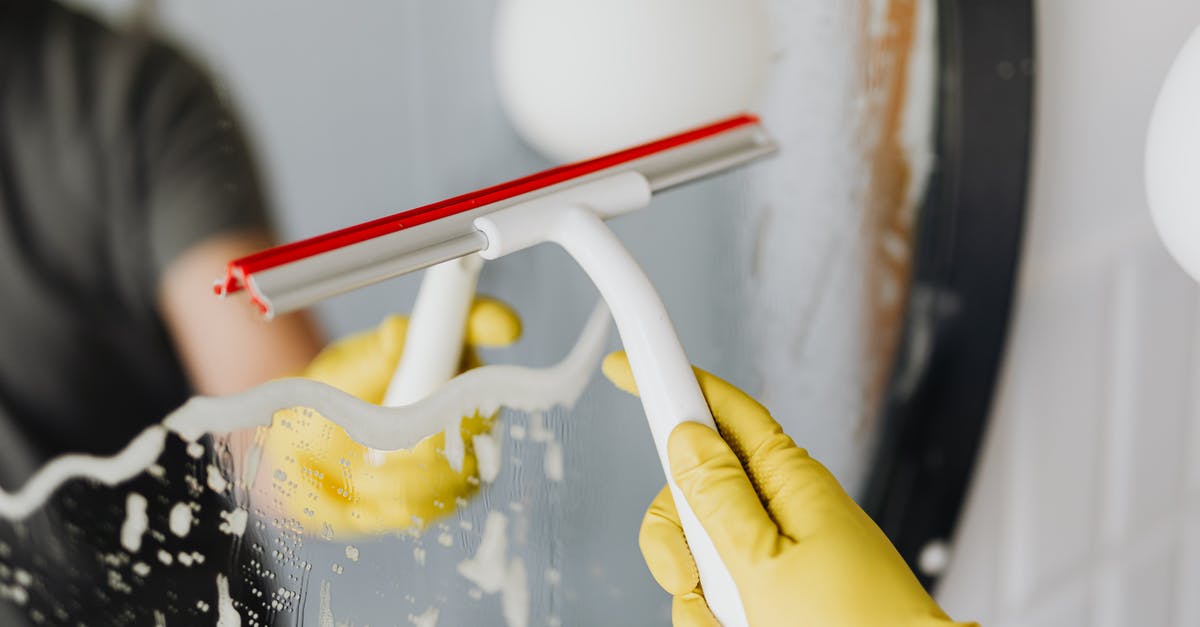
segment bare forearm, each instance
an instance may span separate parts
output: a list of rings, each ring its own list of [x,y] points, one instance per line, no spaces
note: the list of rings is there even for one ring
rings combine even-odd
[[[259,319],[249,307],[241,307],[214,297],[208,287],[214,278],[222,274],[226,261],[269,247],[271,240],[263,233],[220,234],[191,248],[168,267],[159,286],[159,303],[169,333],[195,391],[209,396],[236,393],[275,378],[298,374],[319,351],[323,343],[319,332],[308,313],[300,313],[283,316],[269,322]]]

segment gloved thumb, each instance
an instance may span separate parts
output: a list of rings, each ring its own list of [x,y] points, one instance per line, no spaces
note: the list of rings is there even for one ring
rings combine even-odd
[[[668,441],[668,453],[673,478],[727,566],[736,571],[737,560],[748,559],[752,564],[759,556],[776,553],[784,539],[764,507],[735,453],[716,431],[700,423],[685,422],[675,427]]]

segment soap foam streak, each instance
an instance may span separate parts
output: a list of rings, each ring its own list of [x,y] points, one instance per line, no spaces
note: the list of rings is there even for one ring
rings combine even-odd
[[[153,464],[162,453],[168,430],[193,443],[207,433],[224,433],[270,425],[273,415],[280,410],[298,407],[311,409],[342,427],[358,443],[379,450],[407,449],[468,415],[490,415],[503,406],[518,411],[532,412],[548,410],[555,406],[573,407],[582,393],[602,356],[611,319],[607,308],[601,301],[594,309],[571,352],[558,363],[545,369],[508,365],[488,365],[461,374],[421,401],[404,407],[383,407],[370,404],[325,384],[302,378],[275,380],[234,396],[192,398],[162,422],[138,434],[122,452],[110,457],[70,454],[49,461],[19,490],[12,494],[0,488],[0,516],[20,520],[37,510],[66,481],[80,477],[112,486],[133,478]]]

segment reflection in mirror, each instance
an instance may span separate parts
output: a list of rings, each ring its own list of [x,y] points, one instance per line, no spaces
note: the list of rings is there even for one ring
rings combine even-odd
[[[0,580],[6,600],[35,623],[95,621],[116,625],[164,624],[283,625],[351,619],[356,623],[392,620],[400,611],[415,625],[502,623],[513,627],[558,622],[563,578],[589,576],[564,567],[562,549],[541,539],[562,537],[561,486],[566,475],[563,446],[574,407],[583,399],[607,342],[610,320],[606,307],[597,306],[567,357],[551,367],[484,366],[463,374],[423,401],[400,408],[381,408],[311,380],[280,380],[235,397],[194,399],[112,458],[66,457],[48,464],[16,494],[0,493]]]
[[[667,624],[671,599],[652,581],[637,548],[637,525],[663,480],[639,403],[594,377],[602,353],[618,346],[586,320],[596,292],[562,253],[546,246],[488,265],[479,288],[515,305],[528,332],[520,345],[485,355],[494,363],[547,364],[571,354],[557,369],[476,369],[413,411],[382,410],[322,386],[275,382],[253,392],[261,402],[194,400],[130,448],[136,454],[112,464],[60,459],[12,495],[0,495],[0,624],[420,625]],[[659,288],[691,358],[764,402],[792,436],[827,464],[852,493],[865,475],[878,397],[888,374],[907,291],[914,212],[929,165],[934,4],[927,0],[864,0],[850,3],[770,4],[774,61],[760,113],[782,148],[771,163],[665,194],[652,209],[612,224]],[[122,5],[158,6],[140,14],[146,25],[182,42],[211,68],[259,148],[285,239],[311,235],[542,169],[547,165],[516,137],[496,96],[489,55],[494,2],[471,11],[449,3],[361,2],[354,20],[329,3],[78,0],[123,16]],[[329,303],[320,311],[333,336],[368,327],[407,306],[417,283],[401,280]],[[363,446],[405,450],[372,462]],[[74,475],[102,468],[114,473],[99,483]]]

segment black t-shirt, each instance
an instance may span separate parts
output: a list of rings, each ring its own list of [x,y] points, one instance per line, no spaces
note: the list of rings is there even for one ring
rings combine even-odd
[[[143,35],[118,32],[47,0],[0,0],[0,485],[12,490],[47,458],[65,452],[112,454],[187,398],[189,388],[156,306],[160,275],[174,260],[191,246],[218,233],[266,227],[260,187],[245,145],[229,112],[203,72],[172,49]]]

